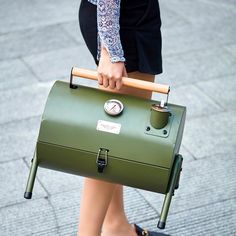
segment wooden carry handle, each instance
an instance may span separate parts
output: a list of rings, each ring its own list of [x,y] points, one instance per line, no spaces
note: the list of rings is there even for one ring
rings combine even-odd
[[[166,94],[168,94],[170,90],[170,86],[168,85],[160,84],[147,81],[140,80],[126,77],[122,77],[122,83],[126,86],[128,86],[140,89],[156,92]],[[75,76],[93,80],[97,80],[97,73],[96,71],[79,68],[73,67],[71,71],[71,85],[72,83],[72,77]]]

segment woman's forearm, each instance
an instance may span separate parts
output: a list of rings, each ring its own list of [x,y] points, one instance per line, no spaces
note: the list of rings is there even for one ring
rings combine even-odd
[[[125,61],[124,54],[121,43],[119,30],[120,30],[119,20],[120,16],[120,0],[97,0],[97,16],[98,38],[98,42],[99,52],[101,52],[101,47],[105,47],[109,54],[109,55],[111,62]],[[99,60],[100,54],[100,53],[99,53],[98,58]]]

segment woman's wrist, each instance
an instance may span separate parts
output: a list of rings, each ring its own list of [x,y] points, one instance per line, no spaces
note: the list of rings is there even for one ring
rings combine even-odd
[[[113,63],[120,62],[124,62],[126,61],[122,53],[122,55],[111,54],[108,50],[108,49],[103,46],[101,49],[101,55],[105,55],[104,54],[110,58],[110,62]]]
[[[113,63],[120,62],[125,62],[125,58],[124,57],[114,56],[115,57],[110,57],[110,61]]]
[[[111,65],[118,64],[122,64],[124,65],[125,60],[122,60],[122,57],[121,60],[119,60],[120,58],[118,57],[114,59],[116,60],[112,60],[111,55],[110,57],[109,53],[105,47],[102,47],[101,50],[101,56],[100,60],[103,62],[105,62]]]

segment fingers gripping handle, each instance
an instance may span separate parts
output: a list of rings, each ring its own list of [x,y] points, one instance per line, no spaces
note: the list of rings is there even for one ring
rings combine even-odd
[[[130,78],[126,77],[122,77],[122,81],[123,85],[132,87],[145,90],[161,93],[166,94],[168,94],[170,90],[170,86],[146,81]],[[80,77],[93,80],[97,80],[97,73],[96,71],[79,68],[73,67],[71,71],[70,87],[72,88],[73,86],[72,81],[74,76]]]

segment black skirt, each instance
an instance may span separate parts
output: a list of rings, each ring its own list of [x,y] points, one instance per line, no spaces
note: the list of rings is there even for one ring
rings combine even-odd
[[[161,51],[162,43],[160,27],[161,29],[161,23],[159,5],[157,0],[121,0],[120,13],[120,36],[122,47],[124,51],[125,63],[127,72],[139,71],[140,72],[152,74],[157,74],[162,73],[162,58]],[[82,0],[79,11],[79,20],[81,32],[86,44],[94,59],[96,64],[98,65],[97,54],[97,6],[91,3],[86,0]]]

